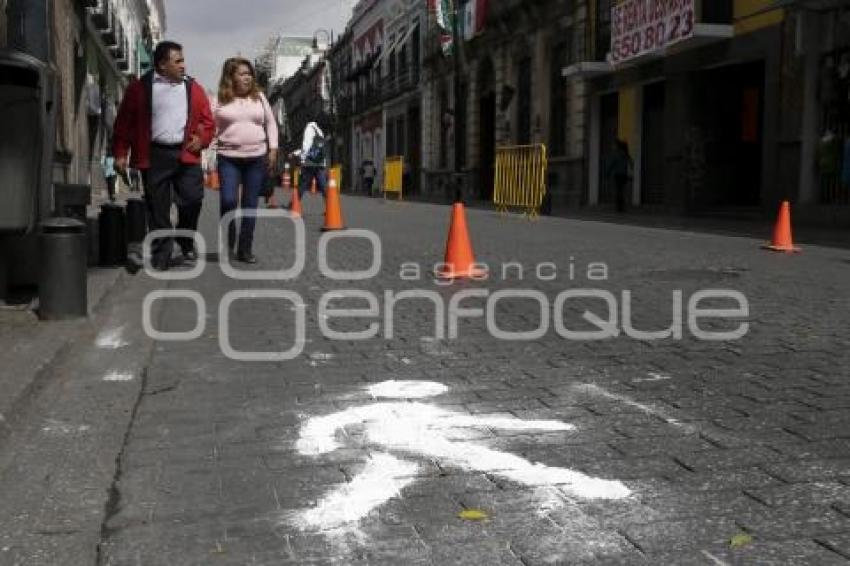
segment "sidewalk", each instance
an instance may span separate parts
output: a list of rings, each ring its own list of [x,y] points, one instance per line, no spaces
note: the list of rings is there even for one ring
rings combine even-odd
[[[764,220],[746,218],[696,217],[669,215],[647,212],[636,209],[621,214],[611,211],[587,209],[555,213],[553,216],[581,220],[656,228],[667,230],[682,230],[694,232],[702,232],[719,235],[761,238],[767,241],[772,237],[774,219]],[[850,226],[842,229],[804,224],[793,224],[794,243],[843,248],[850,248]]]
[[[0,308],[0,367],[4,368],[0,381],[0,440],[9,431],[17,415],[27,403],[29,398],[40,386],[40,378],[75,336],[89,324],[90,320],[40,322],[34,309],[38,298],[33,298],[32,302]],[[95,267],[88,269],[88,308],[90,317],[95,313],[105,296],[125,279],[126,274],[122,268],[105,268]],[[93,190],[92,203],[88,211],[89,216],[93,215],[106,200],[105,196]]]

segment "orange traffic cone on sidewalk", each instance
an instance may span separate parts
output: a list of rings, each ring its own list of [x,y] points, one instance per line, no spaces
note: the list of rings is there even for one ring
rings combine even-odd
[[[471,242],[469,236],[466,222],[464,204],[459,201],[454,203],[452,213],[451,223],[447,240],[444,265],[435,274],[441,279],[478,278],[487,276],[487,270],[476,266]]]
[[[325,224],[321,231],[326,231],[341,230],[345,229],[342,214],[339,195],[335,179],[331,179],[328,183],[326,194]]]
[[[299,192],[296,188],[292,188],[292,196],[289,209],[290,213],[295,217],[302,217],[302,207]]]
[[[317,192],[317,182],[315,178],[314,178],[311,183],[311,194],[315,195]]]
[[[800,252],[800,248],[794,246],[792,238],[791,221],[790,204],[788,200],[782,202],[774,230],[772,242],[768,245],[763,246],[763,248],[779,252],[792,253],[796,253]]]

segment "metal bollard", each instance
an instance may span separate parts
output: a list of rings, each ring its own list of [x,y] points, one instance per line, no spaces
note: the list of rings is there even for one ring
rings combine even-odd
[[[105,267],[122,266],[126,261],[127,247],[124,208],[118,204],[106,203],[101,206],[99,221],[100,265]]]
[[[42,222],[39,240],[41,265],[39,285],[39,307],[38,316],[43,320],[56,320],[85,317],[88,313],[87,304],[87,258],[86,225],[82,222],[69,218],[51,218]]]

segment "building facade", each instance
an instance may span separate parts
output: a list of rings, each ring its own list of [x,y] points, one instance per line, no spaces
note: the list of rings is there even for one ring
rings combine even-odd
[[[424,136],[424,192],[437,200],[451,199],[459,185],[467,200],[492,201],[496,148],[533,144],[545,144],[548,156],[548,186],[555,202],[565,206],[578,206],[582,199],[582,188],[585,182],[584,113],[585,93],[583,81],[569,84],[561,77],[561,69],[573,60],[583,39],[587,11],[583,2],[556,0],[487,2],[482,0],[462,1],[459,10],[464,22],[458,49],[446,50],[447,31],[440,27],[432,9],[425,46],[423,96]],[[454,178],[457,170],[461,179]]]
[[[151,54],[154,43],[160,39],[166,24],[163,0],[55,0],[39,3],[26,0],[4,0],[1,29],[7,30],[9,17],[17,22],[29,21],[25,32],[10,38],[7,32],[0,33],[0,46],[33,53],[53,64],[57,74],[57,111],[54,168],[53,176],[56,182],[86,184],[102,188],[103,180],[100,171],[100,159],[107,149],[119,97],[129,79],[146,71],[151,65]]]
[[[681,3],[682,38],[671,45],[653,50],[624,46],[631,36],[647,32],[637,24],[630,26],[629,14],[639,2],[633,0],[617,3],[600,0],[588,3],[589,14],[583,60],[564,67],[569,82],[580,81],[588,85],[587,185],[585,199],[589,205],[609,205],[615,197],[606,166],[615,139],[627,141],[634,161],[634,176],[629,195],[632,205],[673,212],[712,214],[762,215],[774,213],[779,202],[788,198],[805,206],[798,208],[801,215],[823,216],[818,205],[827,205],[832,213],[848,201],[848,184],[842,184],[839,154],[847,138],[847,87],[850,70],[848,9],[839,2],[778,2],[771,0],[698,0]]]

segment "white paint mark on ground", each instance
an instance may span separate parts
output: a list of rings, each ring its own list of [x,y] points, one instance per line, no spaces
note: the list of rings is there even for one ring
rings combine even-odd
[[[637,378],[631,381],[634,383],[652,382],[668,380],[672,379],[672,376],[652,372],[648,372],[648,377],[642,378]]]
[[[111,371],[103,377],[103,381],[110,382],[123,382],[132,381],[135,377],[133,373],[129,372]]]
[[[328,361],[333,359],[334,355],[330,353],[314,352],[309,355],[310,359],[317,362],[324,361]]]
[[[347,438],[349,443],[376,448],[384,452],[437,461],[443,466],[453,466],[463,470],[489,473],[526,486],[556,486],[573,495],[585,498],[621,499],[630,495],[630,490],[621,482],[596,478],[569,469],[552,467],[480,445],[472,441],[457,440],[459,429],[482,428],[530,431],[567,431],[575,429],[574,425],[554,420],[523,420],[516,418],[461,414],[423,403],[383,402],[348,409],[329,415],[311,418],[303,425],[295,448],[303,455],[318,455],[328,453],[342,447],[342,439]],[[375,471],[370,465],[349,484],[338,487],[322,501],[340,508],[330,513],[328,523],[322,523],[314,510],[304,511],[296,517],[295,524],[322,528],[339,526],[342,516],[347,522],[354,523],[385,502],[410,482],[403,480],[418,468],[413,464],[402,462],[390,455],[378,460],[387,463],[389,473]],[[387,381],[368,388],[373,395],[380,396],[383,390],[396,395],[413,391],[425,396],[437,395],[447,390],[444,384],[433,382],[405,382]],[[550,498],[543,502],[551,510],[558,503]],[[375,487],[376,483],[388,488]]]
[[[430,397],[439,395],[448,391],[448,387],[441,383],[429,381],[399,381],[391,380],[370,386],[368,389],[369,394],[376,398],[383,398],[406,399]]]
[[[67,435],[87,432],[91,427],[88,425],[75,425],[52,419],[48,419],[44,427],[42,427],[42,431],[49,434],[62,435]]]
[[[432,337],[422,337],[420,342],[422,352],[428,355],[436,357],[449,357],[453,356],[453,352],[440,341]]]
[[[95,343],[97,347],[105,349],[119,349],[130,344],[123,337],[125,326],[124,326],[103,331],[97,338]]]
[[[391,360],[400,362],[406,365],[410,365],[412,364],[412,360],[410,358],[406,357],[402,357],[400,358],[391,352],[387,352],[386,355]]]
[[[700,551],[705,557],[709,559],[717,566],[730,566],[728,563],[718,558],[712,554],[705,550]]]
[[[661,410],[648,405],[637,402],[627,396],[613,393],[595,384],[577,384],[574,389],[590,394],[617,401],[624,404],[634,407],[645,413],[656,417],[671,425],[680,427],[689,432],[698,432],[695,426],[682,423],[676,419],[669,417]]]
[[[303,527],[325,530],[338,528],[358,521],[380,505],[398,495],[403,488],[415,481],[415,476],[418,466],[414,463],[403,461],[387,454],[378,453],[372,455],[366,466],[351,482],[332,492],[321,500],[316,508],[300,513],[297,520]]]

